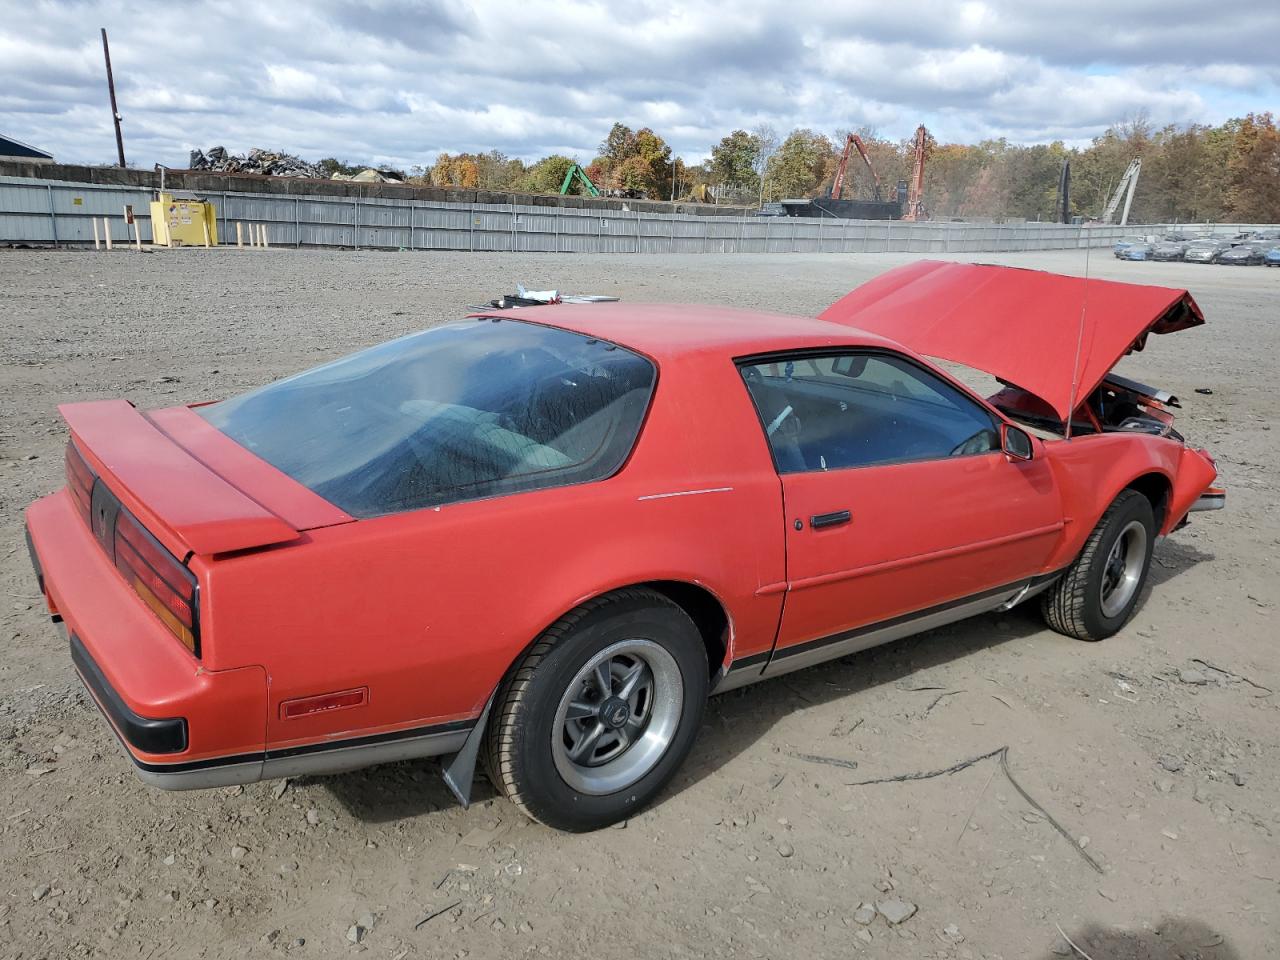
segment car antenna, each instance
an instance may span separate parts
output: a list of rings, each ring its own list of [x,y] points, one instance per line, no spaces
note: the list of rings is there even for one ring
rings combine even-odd
[[[1076,395],[1078,388],[1085,321],[1087,306],[1090,260],[1092,244],[1086,243],[1086,260],[1076,349],[1074,361],[1069,401],[1069,406],[1065,428],[1065,439],[1070,442],[1072,434],[1072,426],[1076,404]]]

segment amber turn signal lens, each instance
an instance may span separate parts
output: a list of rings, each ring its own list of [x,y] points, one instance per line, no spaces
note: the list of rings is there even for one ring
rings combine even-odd
[[[137,594],[189,651],[200,656],[197,607],[197,582],[194,574],[174,557],[128,512],[121,508],[115,521],[114,554],[116,567]]]

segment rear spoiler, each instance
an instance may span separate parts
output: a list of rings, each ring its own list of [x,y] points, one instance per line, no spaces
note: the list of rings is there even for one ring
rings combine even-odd
[[[300,531],[238,490],[162,433],[151,421],[128,401],[122,399],[63,404],[58,409],[71,429],[73,441],[101,478],[139,520],[180,559],[191,553],[210,555],[286,542],[299,538]]]

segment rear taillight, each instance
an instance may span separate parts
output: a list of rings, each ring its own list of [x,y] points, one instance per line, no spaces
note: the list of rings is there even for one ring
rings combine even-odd
[[[115,522],[113,551],[116,567],[142,600],[193,654],[200,656],[197,604],[198,600],[197,580],[191,571],[174,557],[124,509],[120,509]]]
[[[90,524],[92,493],[95,476],[75,446],[74,442],[68,442],[65,455],[65,470],[67,487],[75,504],[86,524]]]
[[[68,442],[65,456],[65,469],[68,491],[77,509],[127,583],[185,647],[198,657],[200,653],[197,580],[192,572],[160,544],[119,502],[118,498],[104,485],[97,486],[98,505],[95,509],[95,485],[100,482],[73,442]]]

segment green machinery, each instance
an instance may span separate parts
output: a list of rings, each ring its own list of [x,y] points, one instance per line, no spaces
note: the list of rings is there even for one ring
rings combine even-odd
[[[567,194],[575,177],[579,180],[589,196],[600,197],[599,191],[581,166],[575,163],[567,171],[559,191],[562,196]]]

